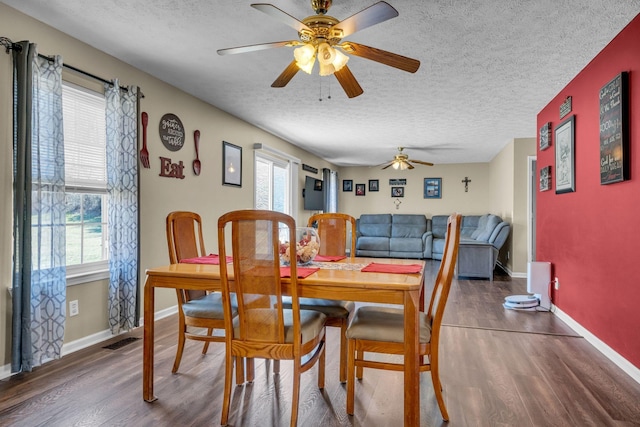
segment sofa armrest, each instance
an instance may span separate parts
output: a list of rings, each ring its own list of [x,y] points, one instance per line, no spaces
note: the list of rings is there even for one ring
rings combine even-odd
[[[489,243],[491,243],[495,248],[499,250],[503,246],[507,239],[510,232],[510,225],[505,221],[499,223],[493,231],[489,239]]]
[[[431,259],[432,257],[433,235],[432,231],[427,231],[422,235],[423,249],[423,258]]]

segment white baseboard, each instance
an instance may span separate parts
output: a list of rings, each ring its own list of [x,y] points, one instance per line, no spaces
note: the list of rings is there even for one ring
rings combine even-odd
[[[499,261],[498,260],[497,265],[511,277],[520,278],[527,278],[527,273],[525,272],[514,272],[509,269]]]
[[[98,344],[114,337],[110,330],[105,330],[100,332],[99,332],[68,343],[63,344],[61,352],[61,357],[83,349],[90,346]],[[154,314],[154,319],[157,320],[176,314],[178,310],[176,305],[159,311]],[[11,365],[9,364],[0,367],[0,380],[7,378],[12,375],[11,370]],[[140,325],[143,325],[143,316],[140,319]]]
[[[552,310],[557,317],[566,323],[569,327],[582,336],[592,345],[606,357],[638,383],[640,383],[640,369],[627,360],[581,325],[557,307],[553,305]]]

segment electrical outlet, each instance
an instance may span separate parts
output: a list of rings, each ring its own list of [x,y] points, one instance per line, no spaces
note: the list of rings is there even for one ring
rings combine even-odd
[[[558,277],[555,277],[554,283],[556,291],[557,289],[558,291],[560,284],[559,286],[559,281]]]
[[[78,300],[74,300],[69,302],[69,312],[70,318],[79,314],[79,307]]]

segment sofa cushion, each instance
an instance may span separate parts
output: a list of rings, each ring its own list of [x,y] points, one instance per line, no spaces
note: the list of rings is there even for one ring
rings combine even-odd
[[[360,236],[357,240],[357,250],[372,251],[389,251],[389,246],[390,238],[386,237],[366,236]]]
[[[436,215],[432,217],[432,231],[434,238],[434,242],[436,238],[444,238],[446,233],[448,217],[448,215]]]
[[[392,252],[414,252],[420,254],[423,252],[423,242],[422,238],[410,237],[392,237],[389,241],[389,250]]]
[[[392,220],[392,238],[422,238],[422,236],[427,230],[427,221],[425,215],[401,214],[394,214]],[[421,246],[418,250],[422,251]]]
[[[460,234],[461,237],[468,237],[473,238],[472,234],[478,229],[478,225],[481,220],[482,216],[478,215],[468,215],[462,217],[461,229]]]
[[[370,237],[384,237],[388,238],[391,237],[391,214],[362,214],[358,221],[358,231],[361,236]]]
[[[479,217],[476,225],[475,231],[474,229],[470,236],[473,239],[477,239],[478,235],[482,232],[483,232],[486,227],[489,214],[486,215],[483,215]]]
[[[479,232],[475,237],[476,241],[488,242],[494,230],[502,220],[496,215],[486,215],[486,225],[482,228],[478,228]]]

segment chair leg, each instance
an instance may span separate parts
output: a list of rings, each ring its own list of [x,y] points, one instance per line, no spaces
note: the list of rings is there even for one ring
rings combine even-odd
[[[248,382],[253,382],[255,377],[255,366],[254,359],[252,358],[246,358],[245,361],[246,371],[245,375],[247,383]]]
[[[354,405],[355,371],[355,357],[356,353],[355,346],[355,340],[348,340],[348,350],[347,373],[347,398],[346,411],[348,415],[354,415]]]
[[[179,324],[179,329],[178,342],[176,351],[176,355],[172,369],[172,373],[176,373],[178,370],[180,365],[181,359],[183,352],[186,339],[185,337],[186,327],[184,323],[184,319],[180,317]]]
[[[202,354],[206,354],[207,353],[210,342],[211,341],[205,341],[204,344]],[[208,328],[208,332],[207,335],[210,336],[213,334],[213,328]]]
[[[362,380],[363,376],[363,367],[361,366],[356,366],[356,375],[357,379]],[[356,354],[356,359],[360,360],[364,360],[364,351],[360,350],[360,351],[353,350]]]
[[[348,324],[347,319],[345,319],[341,322],[340,329],[340,358],[339,375],[339,379],[341,383],[345,383],[347,380],[347,345],[346,332]]]
[[[435,395],[442,417],[444,421],[448,421],[449,417],[448,412],[445,405],[442,392],[442,387],[439,376],[439,371],[437,359],[436,357],[431,357],[431,366],[430,368],[432,381]]]
[[[235,359],[236,373],[236,385],[242,385],[245,381],[245,372],[244,363],[245,359],[240,357],[236,357]]]
[[[326,351],[325,353],[326,347],[326,343],[323,338],[323,340],[320,344],[322,347],[320,357],[318,361],[319,366],[318,367],[318,387],[323,390],[325,386],[325,371]]]
[[[280,372],[280,361],[278,360],[273,360],[273,373],[275,374],[279,374]]]
[[[224,383],[223,400],[223,404],[221,416],[221,425],[227,425],[230,405],[231,395],[231,390],[232,378],[233,370],[234,358],[231,354],[231,349],[227,348],[225,354],[225,376]],[[235,359],[237,363],[243,359],[237,357]]]
[[[297,425],[298,412],[299,400],[300,384],[301,370],[301,361],[298,357],[298,359],[294,361],[293,385],[292,394],[291,420],[290,427],[296,427]]]

